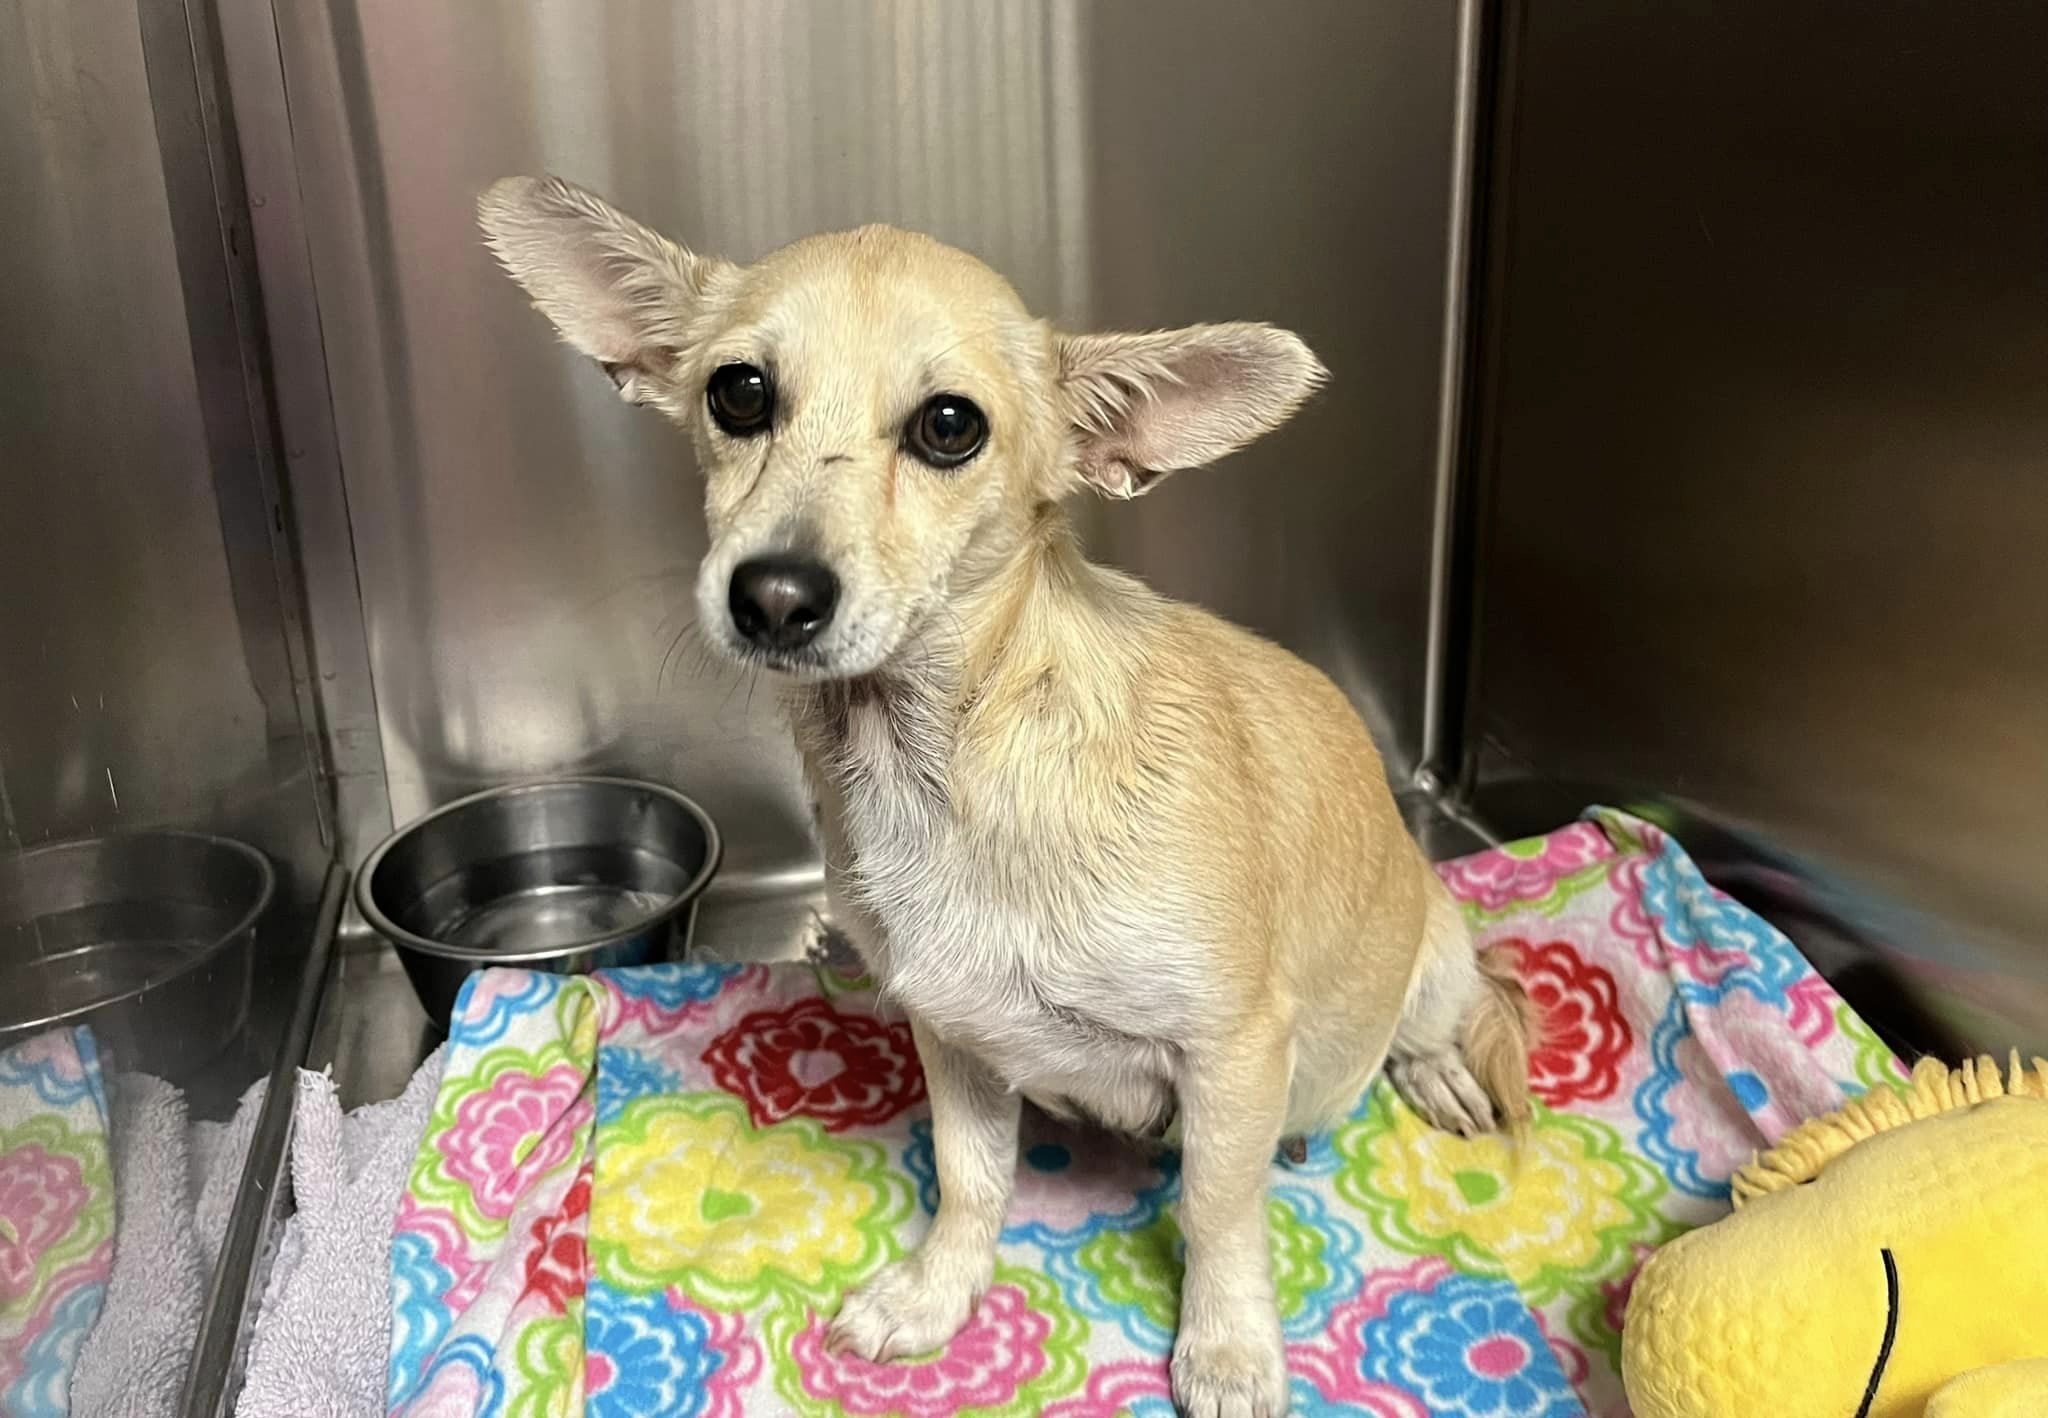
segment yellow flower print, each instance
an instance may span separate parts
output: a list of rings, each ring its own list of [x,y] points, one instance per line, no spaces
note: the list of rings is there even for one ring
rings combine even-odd
[[[1381,1240],[1411,1254],[1440,1254],[1465,1271],[1506,1276],[1538,1305],[1559,1296],[1572,1278],[1605,1274],[1626,1263],[1634,1243],[1658,1239],[1664,1229],[1655,1205],[1667,1186],[1651,1164],[1630,1152],[1615,1129],[1597,1120],[1538,1107],[1527,1138],[1517,1143],[1495,1135],[1466,1139],[1428,1127],[1383,1087],[1376,1089],[1363,1117],[1339,1130],[1334,1143],[1344,1166],[1334,1181],[1340,1196],[1366,1214]]]
[[[824,1305],[899,1251],[895,1230],[911,1213],[910,1185],[874,1142],[828,1134],[810,1119],[794,1118],[756,1129],[740,1099],[717,1092],[638,1098],[598,1131],[589,1258],[595,1271],[618,1289],[641,1292],[676,1286],[709,1307],[736,1310],[777,1293]]]

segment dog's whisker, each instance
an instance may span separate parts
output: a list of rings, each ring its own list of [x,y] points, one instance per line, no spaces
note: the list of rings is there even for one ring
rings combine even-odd
[[[726,693],[721,701],[719,713],[721,718],[729,708],[732,698],[737,691],[742,681],[743,673],[735,673],[730,677]]]
[[[657,671],[656,690],[657,696],[662,692],[665,677],[672,661],[690,639],[698,624],[697,618],[693,616],[687,621],[670,642],[662,657]]]
[[[723,662],[714,649],[700,637],[691,646],[688,673],[692,679],[700,679],[717,673]]]

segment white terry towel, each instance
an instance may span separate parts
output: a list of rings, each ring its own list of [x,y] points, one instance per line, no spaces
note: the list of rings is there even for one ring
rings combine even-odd
[[[113,1266],[101,1315],[82,1347],[71,1381],[71,1412],[101,1418],[167,1418],[175,1414],[215,1258],[225,1232],[228,1205],[198,1206],[207,1193],[225,1193],[230,1204],[265,1090],[261,1080],[246,1093],[232,1122],[187,1124],[187,1103],[177,1087],[149,1075],[127,1072],[110,1080],[110,1127],[118,1222]]]
[[[246,1377],[235,1412],[242,1418],[382,1418],[391,1315],[390,1250],[397,1209],[438,1089],[443,1056],[438,1049],[418,1070],[399,1099],[362,1107],[344,1118],[330,1076],[300,1071],[291,1163],[296,1212],[287,1226],[255,1325]]]
[[[203,1121],[193,1124],[189,1134],[194,1191],[191,1202],[201,1270],[209,1286],[238,1193],[245,1163],[267,1089],[268,1079],[260,1079],[247,1089],[234,1116],[226,1122]]]

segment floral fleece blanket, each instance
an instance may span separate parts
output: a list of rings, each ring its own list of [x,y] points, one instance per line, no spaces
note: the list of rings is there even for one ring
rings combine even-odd
[[[15,1418],[59,1418],[70,1411],[69,1382],[77,1357],[100,1312],[114,1257],[115,1199],[107,1130],[108,1105],[99,1056],[91,1030],[81,1026],[53,1029],[0,1052],[0,1413]]]
[[[441,1092],[403,1200],[392,1247],[391,1412],[418,1415],[911,1415],[1170,1415],[1167,1370],[1182,1260],[1173,1210],[1178,1160],[1027,1116],[1017,1188],[991,1293],[944,1352],[884,1366],[827,1352],[823,1326],[846,1291],[917,1240],[937,1199],[928,1111],[910,1035],[864,985],[808,968],[685,964],[576,979],[503,970],[476,977],[459,1003]],[[1429,1131],[1381,1084],[1297,1166],[1276,1165],[1267,1208],[1296,1413],[1415,1418],[1606,1418],[1626,1411],[1617,1375],[1619,1326],[1636,1268],[1656,1244],[1725,1212],[1732,1169],[1806,1117],[1901,1073],[1898,1063],[1781,934],[1706,883],[1676,842],[1648,823],[1598,809],[1565,829],[1441,866],[1484,944],[1510,952],[1541,1016],[1533,1067],[1538,1116],[1524,1144]]]

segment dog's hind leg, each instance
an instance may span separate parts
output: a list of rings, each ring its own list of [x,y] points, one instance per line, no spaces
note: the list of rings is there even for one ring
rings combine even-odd
[[[918,1251],[887,1266],[846,1298],[827,1335],[827,1347],[877,1362],[927,1353],[945,1345],[963,1327],[992,1281],[996,1244],[1005,1219],[1014,1180],[1021,1100],[972,1056],[945,1044],[913,1019],[912,1028],[932,1107],[934,1151],[939,1191],[938,1210]]]
[[[1422,963],[1394,1036],[1387,1065],[1388,1077],[1409,1106],[1434,1126],[1466,1136],[1504,1126],[1519,1133],[1531,1118],[1528,1087],[1529,1005],[1505,960],[1477,955],[1456,906],[1446,892],[1432,892]]]

